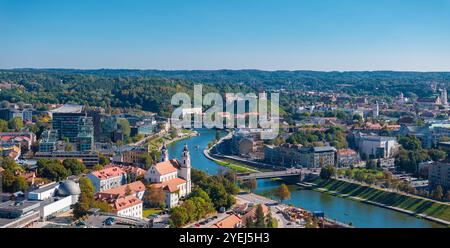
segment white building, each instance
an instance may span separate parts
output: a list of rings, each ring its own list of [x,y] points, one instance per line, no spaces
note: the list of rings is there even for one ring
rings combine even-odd
[[[127,175],[126,172],[119,167],[117,166],[111,166],[98,171],[94,171],[88,174],[87,176],[91,181],[94,187],[96,192],[102,191],[118,187],[126,183],[126,179]]]
[[[375,158],[386,158],[393,157],[397,152],[399,148],[399,144],[397,142],[395,137],[390,137],[370,135],[358,134],[355,137],[355,142],[358,148],[359,154],[368,158],[372,157]]]
[[[130,196],[121,197],[114,201],[113,205],[112,203],[113,212],[117,214],[118,216],[129,217],[138,219],[142,219],[143,211],[143,202],[137,198],[133,195],[128,195]]]
[[[166,203],[167,207],[171,208],[178,205],[179,198],[186,196],[191,193],[191,168],[190,155],[187,146],[184,147],[181,162],[176,159],[169,160],[167,150],[164,145],[163,147],[161,156],[163,161],[158,163],[150,168],[146,173],[145,178],[148,182],[153,183],[153,187],[163,188],[166,195]]]
[[[28,193],[28,200],[33,201],[39,201],[40,205],[39,210],[41,219],[46,220],[53,216],[68,211],[72,206],[78,202],[78,199],[81,192],[78,183],[70,180],[66,180],[59,183],[51,183],[40,187]]]

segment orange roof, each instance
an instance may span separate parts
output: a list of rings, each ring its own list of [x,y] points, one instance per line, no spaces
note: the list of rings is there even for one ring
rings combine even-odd
[[[116,200],[112,205],[114,211],[117,211],[128,208],[132,206],[137,205],[142,203],[142,201],[132,195],[129,196],[121,197]]]
[[[154,167],[158,172],[161,175],[169,174],[170,173],[177,172],[177,167],[181,167],[180,166],[177,160],[174,159],[166,161],[157,163]]]
[[[232,214],[213,225],[213,227],[222,228],[235,228],[242,222],[241,218],[234,214]]]
[[[145,175],[146,171],[146,170],[143,169],[135,166],[129,166],[121,165],[109,164],[105,166],[105,168],[114,167],[118,167],[120,168],[127,173],[138,175]]]
[[[172,193],[178,190],[178,186],[187,182],[185,180],[181,178],[175,178],[161,183],[156,183],[151,185],[154,187],[155,187],[159,188],[161,187],[166,190],[167,190]]]
[[[256,214],[257,206],[254,206],[250,211],[246,213],[243,217],[244,220],[249,217],[254,218],[256,218]],[[262,207],[262,211],[263,209],[264,216],[268,214],[269,212],[269,208],[264,204],[260,204]]]
[[[103,199],[112,197],[116,198],[118,197],[122,197],[126,196],[127,190],[128,189],[129,189],[131,194],[136,194],[134,193],[145,191],[145,186],[141,181],[137,181],[132,183],[124,185],[97,193],[98,198]]]
[[[105,168],[104,169],[92,172],[93,175],[100,179],[105,179],[113,177],[116,177],[125,174],[125,171],[124,171],[120,168],[116,166],[113,166]]]

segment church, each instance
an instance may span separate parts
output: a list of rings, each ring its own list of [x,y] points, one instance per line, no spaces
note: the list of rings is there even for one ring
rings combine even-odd
[[[145,179],[154,187],[163,189],[166,195],[166,207],[171,208],[177,206],[180,198],[185,197],[191,193],[191,165],[189,151],[186,144],[182,152],[181,161],[174,159],[169,159],[168,149],[164,143],[161,152],[161,161],[157,163],[148,170],[145,175]]]

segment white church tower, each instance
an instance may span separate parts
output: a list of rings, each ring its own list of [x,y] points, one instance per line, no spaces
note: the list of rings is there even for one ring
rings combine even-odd
[[[448,99],[447,90],[446,88],[442,88],[441,91],[441,99],[443,106],[448,106]]]
[[[379,104],[377,100],[376,103],[376,104],[373,109],[373,117],[377,118],[378,116],[379,118]]]
[[[168,151],[166,147],[166,143],[164,141],[161,151],[161,162],[168,161],[169,161],[169,156]]]
[[[186,188],[187,194],[190,194],[191,192],[191,167],[190,154],[186,143],[185,145],[182,153],[181,160],[182,160],[181,163],[180,174],[179,176],[187,181],[186,184]]]

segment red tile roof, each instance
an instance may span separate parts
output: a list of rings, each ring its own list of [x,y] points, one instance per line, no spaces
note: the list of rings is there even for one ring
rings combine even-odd
[[[174,179],[160,183],[156,183],[151,185],[154,187],[158,187],[158,188],[162,187],[165,190],[167,190],[172,193],[178,190],[178,186],[187,182],[185,180],[181,178],[174,178]]]
[[[143,202],[131,194],[130,196],[122,197],[121,197],[114,201],[114,202],[112,205],[113,210],[115,211],[119,211],[142,203]]]
[[[120,168],[116,166],[111,166],[113,167],[108,167],[101,170],[92,172],[93,175],[102,180],[110,178],[119,176],[125,174],[125,171]]]
[[[127,190],[129,189],[131,194],[135,194],[139,192],[145,191],[145,186],[141,181],[137,181],[132,183],[124,185],[97,193],[97,198],[101,199],[114,198],[122,197],[126,196]]]
[[[234,214],[232,214],[230,215],[213,225],[213,227],[218,228],[234,228],[238,227],[242,220],[241,218]]]
[[[170,173],[177,172],[177,171],[180,166],[179,162],[177,160],[173,159],[171,160],[157,163],[154,167],[158,172],[161,175],[169,174]]]

